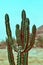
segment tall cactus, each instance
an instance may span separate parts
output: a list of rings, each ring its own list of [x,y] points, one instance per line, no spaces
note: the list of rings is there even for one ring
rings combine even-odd
[[[25,50],[21,52],[21,65],[28,65],[28,52],[32,48],[35,41],[35,35],[36,35],[36,26],[34,24],[32,28],[32,35],[31,38],[29,38],[30,34],[29,34],[30,32],[29,32],[29,24],[30,24],[30,22],[28,18],[26,18],[26,13],[25,13],[25,10],[22,11],[21,34],[20,37],[21,37],[21,45],[22,45],[22,50]],[[18,38],[20,38],[18,37]],[[20,34],[20,33],[19,34]],[[18,34],[17,34],[18,35]]]
[[[28,18],[26,17],[26,13],[24,9],[22,12],[22,17],[21,28],[20,30],[18,23],[16,26],[16,38],[18,45],[16,47],[14,44],[14,46],[11,44],[13,43],[11,31],[9,21],[9,17],[7,13],[5,16],[5,17],[6,31],[7,35],[10,46],[11,49],[12,49],[12,45],[13,47],[14,49],[18,54],[17,57],[17,65],[28,65],[28,52],[33,46],[33,45],[35,42],[36,28],[35,24],[34,26],[33,24],[31,37],[30,36],[29,32],[30,34],[29,28],[30,22]],[[12,63],[14,63],[14,64],[15,65],[14,59],[13,59],[11,64],[11,62],[10,60],[11,58],[12,60],[11,56],[10,57],[10,58],[9,60],[9,56],[8,57],[10,64],[11,65],[12,64],[13,65]],[[7,54],[9,55],[11,55],[12,53],[12,57],[13,55],[13,53],[8,50],[9,53]],[[7,44],[7,46],[8,46],[8,45]],[[12,50],[11,50],[11,51],[12,51]],[[10,53],[11,53],[11,54],[10,54]]]
[[[24,9],[22,12],[22,16],[21,29],[21,34],[23,34],[23,36],[21,40],[23,40],[22,44],[24,47],[25,49],[26,43],[28,46],[29,38],[29,25],[30,23],[28,18],[26,18],[26,13]],[[21,58],[22,57],[21,59],[24,59],[24,62],[21,60],[22,64],[23,65],[23,64],[26,65],[28,62],[27,63],[28,59],[28,52],[23,54],[22,54]],[[24,40],[23,38],[24,36]],[[27,58],[27,59],[26,60],[26,58]]]
[[[24,35],[24,45],[28,44],[27,45],[28,47],[29,39],[29,20],[30,19],[26,18],[25,23]],[[24,54],[24,65],[26,65],[28,62],[28,52]]]
[[[9,21],[9,17],[7,13],[5,16],[5,22],[6,28],[7,38],[9,39],[6,39],[7,43],[7,48],[8,54],[8,58],[10,65],[15,65],[13,53],[12,48],[12,42],[13,44],[12,38],[10,26]]]

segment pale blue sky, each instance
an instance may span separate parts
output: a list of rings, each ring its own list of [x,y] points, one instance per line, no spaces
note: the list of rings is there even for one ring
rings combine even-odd
[[[26,13],[27,16],[30,20],[30,30],[32,27],[34,23],[38,28],[40,25],[43,25],[43,0],[0,0],[0,41],[5,40],[7,36],[6,34],[5,23],[5,19],[4,18],[6,17],[4,17],[6,13],[8,13],[10,18],[10,25],[12,32],[12,36],[15,37],[15,27],[17,23],[20,24],[21,22],[21,13],[23,9],[27,12]]]

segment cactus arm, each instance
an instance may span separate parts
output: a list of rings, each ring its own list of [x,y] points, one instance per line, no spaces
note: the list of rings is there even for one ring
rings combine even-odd
[[[25,10],[22,10],[22,20],[25,20],[26,18],[26,14]]]
[[[9,19],[9,15],[7,13],[5,16],[5,23],[6,29],[6,33],[11,45],[13,44],[12,41],[13,43],[12,36],[12,35],[10,27]]]
[[[7,13],[5,16],[5,19],[6,31],[8,37],[11,36],[11,32],[9,20],[9,15]]]
[[[5,20],[6,32],[8,38],[7,41],[7,48],[8,54],[8,58],[10,65],[15,65],[13,53],[12,48],[11,46],[13,42],[12,37],[10,26],[9,19],[9,15],[7,13],[5,16]]]
[[[32,48],[35,42],[36,31],[36,27],[37,26],[33,25],[32,30],[32,35],[30,41],[30,45],[28,45],[28,47],[21,53],[27,52]]]
[[[32,36],[30,40],[30,49],[29,50],[32,48],[35,42],[36,32],[36,27],[37,26],[33,25],[32,30]]]
[[[16,38],[18,46],[21,45],[20,33],[19,25],[17,23],[16,28]]]
[[[22,11],[22,17],[21,28],[21,37],[22,47],[24,50],[24,31],[25,25],[26,13],[24,9]]]

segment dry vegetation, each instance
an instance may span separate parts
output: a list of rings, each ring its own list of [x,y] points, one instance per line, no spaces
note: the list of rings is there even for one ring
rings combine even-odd
[[[30,59],[28,61],[29,65],[43,65],[43,49],[39,48],[34,48],[30,50],[28,59]],[[7,50],[5,49],[0,49],[0,65],[9,65],[7,54]],[[13,52],[15,57],[15,63],[17,63],[17,53],[15,52]]]

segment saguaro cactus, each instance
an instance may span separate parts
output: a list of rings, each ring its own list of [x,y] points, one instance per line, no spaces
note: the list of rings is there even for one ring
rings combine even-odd
[[[16,46],[14,45],[14,46],[12,44],[13,43],[13,40],[12,39],[11,29],[10,30],[9,17],[8,14],[5,15],[6,33],[7,33],[8,40],[10,45],[10,48],[12,49],[12,48],[14,48],[14,51],[16,51],[19,54],[17,55],[17,65],[28,65],[28,51],[32,48],[35,42],[35,35],[36,35],[36,26],[34,24],[32,28],[32,34],[31,34],[31,38],[29,33],[31,32],[29,31],[29,24],[30,24],[30,22],[29,19],[26,17],[26,13],[25,10],[22,11],[22,22],[21,22],[21,29],[20,29],[18,24],[16,25],[16,41],[17,41],[18,45]],[[12,64],[13,65],[12,63],[14,63],[14,65],[15,65],[14,59],[12,60],[12,63],[11,63],[10,59],[12,59],[11,56],[10,56],[9,62],[10,62],[10,65]],[[11,55],[12,54],[13,57],[13,53],[8,50],[9,52],[8,55]],[[10,52],[11,54],[9,54]],[[8,57],[9,58],[9,56]],[[8,45],[7,45],[8,46]],[[13,47],[12,47],[13,46]],[[12,50],[11,50],[12,51]]]

